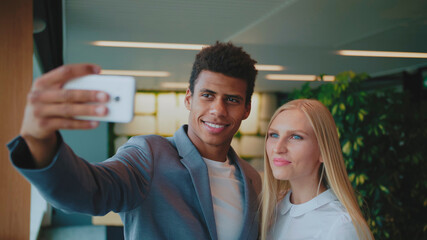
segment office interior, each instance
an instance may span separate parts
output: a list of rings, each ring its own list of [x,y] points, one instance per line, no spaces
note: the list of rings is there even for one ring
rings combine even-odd
[[[250,117],[243,124],[232,144],[233,148],[262,174],[264,134],[270,117],[291,92],[309,82],[314,87],[332,83],[336,75],[346,71],[370,75],[363,85],[366,91],[386,89],[412,92],[414,106],[427,100],[427,2],[419,0],[340,1],[336,0],[273,0],[261,1],[225,0],[201,1],[193,0],[177,1],[163,0],[159,1],[75,0],[50,1],[46,0],[10,0],[1,2],[0,15],[2,32],[0,37],[1,61],[0,67],[2,75],[0,93],[3,103],[1,149],[1,188],[0,208],[3,222],[0,227],[0,239],[80,239],[123,239],[123,227],[116,213],[96,217],[74,213],[66,213],[49,205],[11,165],[5,144],[18,134],[27,93],[33,80],[50,70],[64,64],[87,62],[99,64],[103,70],[102,74],[132,75],[136,78],[135,118],[129,123],[102,123],[94,130],[79,131],[61,130],[65,141],[81,156],[91,162],[100,162],[111,156],[129,137],[141,134],[157,134],[170,137],[177,128],[186,122],[188,113],[182,103],[195,55],[202,47],[217,42],[230,42],[243,47],[257,62],[258,72]]]

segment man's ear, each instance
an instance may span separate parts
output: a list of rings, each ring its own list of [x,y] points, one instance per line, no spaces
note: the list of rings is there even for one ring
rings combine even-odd
[[[251,102],[247,103],[249,104],[246,104],[245,109],[245,114],[243,120],[247,119],[249,116],[251,109]]]
[[[184,100],[185,106],[190,112],[191,110],[191,104],[192,98],[192,94],[189,88],[187,88],[185,98]]]

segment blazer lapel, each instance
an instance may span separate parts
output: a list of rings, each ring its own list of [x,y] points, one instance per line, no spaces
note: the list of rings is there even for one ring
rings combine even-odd
[[[177,131],[174,136],[173,139],[179,155],[182,158],[181,161],[188,171],[191,177],[192,182],[199,202],[212,240],[217,240],[217,232],[213,208],[212,197],[210,188],[208,170],[206,165],[201,156],[195,147],[189,139],[186,133],[186,129],[183,127]]]
[[[232,152],[229,152],[229,156],[235,163],[238,167],[242,176],[244,188],[244,223],[241,234],[239,239],[256,239],[256,235],[254,238],[254,234],[257,234],[258,230],[253,228],[253,226],[258,227],[258,204],[259,206],[258,196],[253,185],[252,180],[246,173],[251,172],[246,169],[246,167],[244,164],[240,164],[239,161],[244,161],[237,158],[237,154],[230,148]]]

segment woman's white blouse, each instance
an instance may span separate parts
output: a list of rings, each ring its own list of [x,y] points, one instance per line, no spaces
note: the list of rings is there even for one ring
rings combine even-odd
[[[337,239],[352,240],[358,238],[355,228],[352,223],[350,216],[344,207],[339,201],[331,189],[328,189],[311,200],[302,204],[295,205],[290,202],[290,198],[291,190],[277,206],[277,216],[276,223],[272,226],[267,239],[293,240],[318,239],[332,240]]]

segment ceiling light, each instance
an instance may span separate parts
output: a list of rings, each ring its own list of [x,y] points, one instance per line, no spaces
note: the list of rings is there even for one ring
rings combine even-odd
[[[255,64],[255,68],[259,71],[281,71],[285,69],[283,66],[279,65],[267,65]]]
[[[136,42],[116,41],[95,41],[91,44],[96,46],[113,47],[118,47],[139,48],[144,48],[163,49],[167,49],[188,50],[200,50],[204,47],[208,46],[209,45],[195,44],[186,44],[170,43],[166,43],[144,42]]]
[[[405,58],[427,58],[427,53],[415,52],[402,52],[382,51],[372,51],[352,50],[341,50],[336,52],[338,55],[349,56],[353,56],[374,57],[386,57]]]
[[[187,89],[189,87],[189,83],[187,82],[162,82],[161,85],[161,87],[165,88],[178,89]]]
[[[335,76],[333,75],[323,75],[323,81],[335,81]],[[321,80],[320,75],[317,80]]]
[[[287,74],[267,74],[266,77],[266,79],[271,80],[276,80],[295,81],[310,81],[321,80],[320,76],[312,75],[307,75]],[[335,76],[331,75],[324,75],[323,77],[323,81],[333,81],[335,80]]]
[[[99,74],[108,75],[124,75],[133,76],[152,77],[166,77],[170,76],[170,73],[165,71],[142,71],[124,70],[101,70],[101,73]]]

